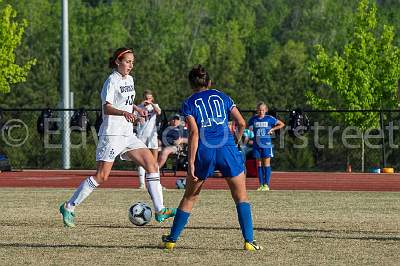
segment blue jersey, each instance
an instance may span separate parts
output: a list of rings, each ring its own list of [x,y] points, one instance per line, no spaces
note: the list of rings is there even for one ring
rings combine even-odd
[[[194,93],[183,102],[182,107],[182,114],[185,118],[191,116],[195,119],[199,132],[199,142],[210,147],[220,147],[224,145],[235,145],[234,138],[228,126],[228,120],[230,112],[235,105],[231,98],[225,94],[215,89],[210,89],[195,93]]]
[[[254,133],[253,147],[256,148],[271,148],[272,146],[271,137],[268,133],[272,127],[276,125],[278,120],[270,115],[266,115],[262,118],[260,118],[257,114],[250,119],[248,125],[250,129],[251,127]]]

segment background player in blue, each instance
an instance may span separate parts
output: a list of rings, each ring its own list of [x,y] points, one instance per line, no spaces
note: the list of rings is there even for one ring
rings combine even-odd
[[[254,133],[253,148],[253,155],[257,161],[257,168],[260,186],[258,190],[264,191],[268,191],[270,188],[271,171],[270,160],[273,156],[273,147],[271,139],[271,135],[273,131],[278,130],[286,125],[281,121],[272,116],[266,114],[268,111],[268,106],[263,102],[258,103],[256,108],[257,114],[253,116],[248,123],[250,131],[251,129]]]
[[[180,203],[169,235],[162,236],[163,247],[167,249],[173,249],[178,238],[186,225],[194,204],[206,179],[213,174],[215,169],[220,170],[227,182],[236,205],[240,227],[245,241],[244,250],[258,250],[263,249],[253,240],[253,229],[251,207],[248,200],[245,182],[244,167],[241,155],[235,143],[234,137],[228,127],[229,113],[238,124],[238,140],[242,136],[245,125],[245,121],[230,97],[217,90],[209,88],[211,83],[207,72],[200,64],[189,72],[188,78],[194,93],[183,102],[182,113],[186,120],[189,132],[188,149],[188,173],[185,193]]]

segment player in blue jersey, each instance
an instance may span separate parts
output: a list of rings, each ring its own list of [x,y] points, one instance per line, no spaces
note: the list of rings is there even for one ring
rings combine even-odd
[[[247,195],[243,160],[235,142],[235,139],[228,126],[228,119],[230,114],[238,125],[237,139],[241,139],[245,126],[245,121],[230,97],[220,91],[210,88],[211,83],[207,71],[199,64],[189,72],[188,78],[194,93],[185,100],[182,106],[182,114],[185,118],[189,132],[188,147],[188,173],[185,193],[180,203],[169,235],[162,236],[163,248],[173,249],[182,231],[187,223],[194,204],[197,199],[203,185],[207,178],[213,175],[215,169],[221,171],[227,182],[236,205],[240,227],[244,238],[244,250],[258,250],[263,249],[253,240],[253,227],[251,209]]]
[[[271,139],[271,134],[275,131],[280,129],[286,125],[283,122],[272,116],[266,114],[268,111],[268,106],[263,102],[257,103],[257,114],[253,116],[250,120],[248,124],[250,130],[254,131],[253,150],[253,155],[257,162],[257,168],[259,180],[260,187],[257,189],[260,191],[266,191],[270,190],[271,170],[270,161],[273,156],[273,147]]]

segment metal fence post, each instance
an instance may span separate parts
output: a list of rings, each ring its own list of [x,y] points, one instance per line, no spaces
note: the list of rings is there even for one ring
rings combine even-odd
[[[62,0],[62,89],[63,109],[70,109],[70,104],[69,97],[70,99],[69,78],[69,44],[68,21],[68,0]],[[70,169],[70,118],[69,111],[65,110],[63,112],[62,141],[62,161],[64,169]]]
[[[382,132],[382,150],[381,148],[382,154],[382,163],[383,167],[381,168],[385,168],[386,166],[386,162],[385,145],[385,133],[384,128],[383,113],[381,109],[380,112],[380,125]]]

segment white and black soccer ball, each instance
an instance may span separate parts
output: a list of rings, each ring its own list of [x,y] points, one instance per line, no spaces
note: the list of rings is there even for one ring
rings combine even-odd
[[[142,202],[136,202],[129,208],[128,215],[129,219],[133,224],[138,226],[142,226],[150,222],[152,217],[152,211],[151,209],[146,203]]]
[[[186,185],[186,178],[180,178],[176,180],[176,187],[179,189],[185,189]]]

